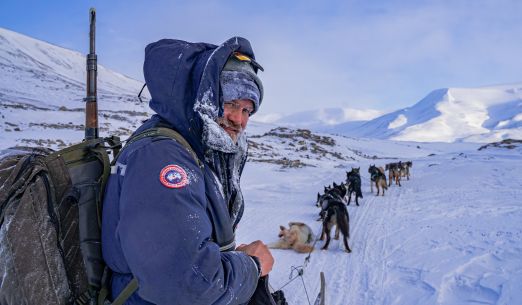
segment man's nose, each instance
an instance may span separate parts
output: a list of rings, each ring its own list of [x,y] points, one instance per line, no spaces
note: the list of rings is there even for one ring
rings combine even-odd
[[[241,125],[242,119],[242,114],[241,109],[235,109],[232,111],[230,111],[228,117],[227,117],[229,121],[231,121],[236,125]]]

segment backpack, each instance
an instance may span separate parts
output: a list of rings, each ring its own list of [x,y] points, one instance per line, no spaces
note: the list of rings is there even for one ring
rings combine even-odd
[[[117,136],[88,140],[55,152],[47,149],[29,148],[13,150],[8,154],[0,157],[0,304],[9,305],[53,304],[60,305],[100,305],[104,304],[121,305],[137,290],[137,280],[133,279],[120,295],[112,303],[107,300],[110,275],[110,271],[103,260],[101,249],[101,220],[104,189],[111,170],[110,154],[114,155],[113,164],[117,158],[123,144]],[[140,134],[134,135],[127,141],[127,145],[146,137],[164,137],[176,140],[185,147],[199,164],[197,157],[183,137],[171,129],[160,127],[146,130]]]

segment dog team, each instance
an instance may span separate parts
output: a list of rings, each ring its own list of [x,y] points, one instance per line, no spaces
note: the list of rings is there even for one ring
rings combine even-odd
[[[330,234],[333,227],[336,227],[334,239],[338,240],[341,232],[346,252],[350,253],[351,250],[348,244],[349,234],[349,214],[346,206],[350,204],[353,193],[355,196],[355,204],[359,206],[358,198],[363,198],[361,187],[360,167],[356,168],[352,167],[351,171],[346,172],[346,181],[339,184],[333,183],[333,185],[325,186],[323,194],[317,193],[316,207],[322,208],[319,215],[318,221],[322,221],[322,232],[320,238],[323,241],[326,237],[322,250],[327,250],[331,239]],[[314,248],[315,243],[313,231],[309,226],[301,222],[289,222],[289,228],[280,225],[279,239],[276,243],[269,244],[269,247],[275,249],[292,249],[300,253],[310,253]],[[386,164],[384,168],[373,165],[369,165],[368,172],[370,175],[370,181],[371,191],[373,194],[373,185],[377,190],[377,197],[381,192],[384,197],[384,191],[388,189],[394,180],[396,185],[401,186],[401,178],[405,177],[408,181],[410,177],[410,169],[414,163],[411,161],[400,162]],[[388,182],[387,184],[385,170],[388,171]]]

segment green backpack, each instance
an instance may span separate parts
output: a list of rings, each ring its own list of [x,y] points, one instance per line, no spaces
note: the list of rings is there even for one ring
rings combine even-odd
[[[76,304],[81,305],[123,304],[137,288],[137,282],[135,278],[112,303],[107,300],[110,272],[103,260],[101,249],[101,217],[104,188],[111,171],[110,153],[115,157],[119,154],[122,143],[118,137],[110,137],[88,140],[55,152],[44,149],[34,149],[10,150],[10,153],[0,157],[0,304],[9,305],[53,304],[60,305]],[[146,137],[164,137],[176,140],[188,150],[198,163],[199,161],[187,142],[176,132],[171,129],[159,127],[147,130],[130,138],[126,145]]]

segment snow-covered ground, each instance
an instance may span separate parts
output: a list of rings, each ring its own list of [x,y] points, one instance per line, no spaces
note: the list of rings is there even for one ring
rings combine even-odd
[[[383,198],[370,193],[368,164],[383,165],[393,159],[360,159],[349,162],[323,161],[322,166],[284,169],[274,165],[254,162],[248,163],[242,181],[246,203],[245,215],[238,229],[238,243],[246,243],[259,239],[267,243],[276,241],[280,225],[286,225],[291,221],[306,222],[318,236],[321,224],[315,220],[319,211],[314,205],[316,194],[329,184],[342,181],[351,166],[361,167],[364,197],[359,208],[352,203],[348,208],[350,216],[350,245],[352,253],[346,253],[341,241],[333,241],[327,251],[319,250],[323,243],[318,241],[303,275],[304,283],[298,278],[283,288],[289,304],[308,304],[307,292],[313,304],[319,288],[319,272],[323,271],[327,279],[327,305],[349,304],[522,304],[522,176],[522,148],[511,150],[491,148],[478,151],[478,144],[414,143],[336,138],[339,147],[349,147],[367,154],[413,160],[412,177],[400,187],[392,185]],[[272,250],[276,262],[271,275],[271,287],[278,289],[289,281],[292,266],[303,266],[306,254],[299,254],[291,250]]]
[[[522,179],[522,145],[515,143],[513,149],[490,146],[480,150],[481,145],[473,143],[426,143],[352,138],[277,128],[271,125],[254,123],[249,127],[252,152],[242,177],[242,187],[246,202],[246,210],[237,232],[237,244],[260,240],[269,243],[276,241],[280,226],[295,221],[307,223],[318,237],[322,223],[316,221],[319,210],[315,206],[316,195],[327,185],[344,180],[350,167],[361,167],[364,199],[360,199],[360,206],[348,205],[350,217],[350,246],[353,253],[346,253],[341,242],[333,240],[328,251],[319,250],[324,242],[318,241],[304,270],[303,278],[299,277],[288,283],[293,267],[303,266],[306,254],[299,254],[291,250],[271,250],[276,260],[270,276],[272,289],[283,288],[289,304],[308,304],[308,299],[313,303],[319,288],[319,273],[324,271],[327,284],[326,295],[327,305],[364,304],[448,304],[493,304],[504,305],[521,304],[522,296]],[[383,198],[370,193],[368,166],[373,163],[379,166],[399,160],[413,160],[411,180],[402,180],[402,188],[392,184]],[[301,160],[297,167],[288,167],[283,163],[269,163],[269,161]],[[0,151],[7,147],[1,142]]]

